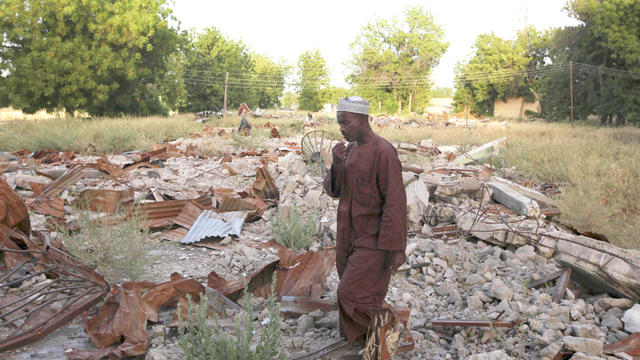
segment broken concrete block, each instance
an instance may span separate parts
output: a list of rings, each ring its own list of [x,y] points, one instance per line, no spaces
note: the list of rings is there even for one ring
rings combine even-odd
[[[501,144],[507,140],[507,138],[503,137],[480,146],[469,151],[459,156],[453,160],[453,163],[463,165],[474,163],[483,163],[487,161],[497,153]]]
[[[452,183],[441,184],[436,188],[435,193],[436,196],[442,198],[454,196],[464,193],[469,193],[476,192],[481,190],[481,185],[479,181],[475,178],[470,177],[466,177]]]
[[[423,218],[425,212],[429,204],[429,193],[424,183],[418,180],[413,182],[406,187],[407,204],[408,210],[407,212],[409,221],[413,223],[419,223]]]
[[[570,336],[564,336],[560,341],[564,349],[569,351],[580,352],[590,355],[601,355],[603,352],[603,345],[601,341],[596,339],[581,338]]]
[[[514,211],[520,215],[525,215],[531,217],[536,217],[540,215],[540,208],[537,202],[527,197],[516,191],[507,185],[493,181],[487,183],[493,191],[493,199]]]
[[[558,208],[558,204],[554,200],[550,199],[540,192],[513,182],[498,176],[492,176],[490,181],[498,182],[506,185],[525,196],[529,197],[531,199],[535,200],[539,204],[547,208],[551,207],[554,208]]]
[[[543,232],[538,245],[538,249],[545,248],[555,250],[554,258],[560,265],[573,268],[572,278],[580,282],[589,289],[610,294],[617,296],[635,299],[640,298],[640,278],[638,274],[640,267],[640,251],[620,248],[608,243],[583,236],[579,236],[559,231]]]
[[[635,304],[633,307],[625,312],[622,319],[625,325],[624,328],[626,332],[633,333],[640,332],[640,304]]]

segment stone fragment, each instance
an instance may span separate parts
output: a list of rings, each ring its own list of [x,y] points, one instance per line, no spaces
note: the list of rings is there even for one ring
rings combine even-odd
[[[500,278],[496,278],[492,281],[490,291],[490,295],[495,298],[501,300],[511,301],[514,293]]]
[[[602,319],[600,323],[600,326],[606,327],[611,330],[618,330],[622,329],[623,325],[619,318],[617,316],[613,315],[605,315]]]
[[[622,319],[625,325],[624,326],[625,331],[632,333],[640,332],[640,304],[635,304],[632,308],[626,311],[623,316]]]
[[[592,324],[575,324],[570,326],[572,336],[583,338],[599,338],[599,331],[598,327]]]
[[[521,247],[520,247],[516,250],[515,255],[518,259],[524,263],[534,260],[536,256],[536,254],[533,247],[529,245],[525,245]]]
[[[302,314],[298,319],[297,324],[297,334],[301,335],[308,331],[308,330],[312,329],[316,326],[312,317],[306,314]]]
[[[602,357],[589,355],[581,352],[578,352],[574,354],[569,360],[600,360],[604,359]]]
[[[496,351],[481,353],[472,355],[467,359],[472,360],[508,360],[511,358],[502,350],[494,350]]]
[[[558,318],[557,317],[553,317],[548,319],[545,321],[545,327],[548,329],[558,330],[562,330],[566,329],[567,325]]]
[[[465,283],[470,286],[479,285],[481,285],[485,283],[487,281],[481,275],[477,274],[472,274],[468,276],[467,276],[465,280]]]
[[[475,310],[479,310],[483,309],[484,304],[483,303],[479,296],[472,296],[467,299],[468,309],[473,311]]]
[[[603,352],[603,345],[601,341],[595,339],[572,337],[574,336],[564,336],[560,341],[564,349],[570,351],[581,352],[590,355],[601,355]]]
[[[144,358],[146,360],[166,360],[168,359],[166,355],[165,356],[166,350],[157,348],[152,348],[147,351],[147,352]]]
[[[616,307],[622,309],[628,309],[632,307],[634,303],[631,299],[625,298],[612,298],[608,297],[606,298],[602,298],[597,300],[597,304],[605,310]]]

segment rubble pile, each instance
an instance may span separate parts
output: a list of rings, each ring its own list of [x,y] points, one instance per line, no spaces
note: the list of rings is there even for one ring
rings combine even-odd
[[[234,315],[242,311],[241,291],[245,283],[256,296],[259,323],[266,317],[265,304],[273,273],[277,273],[276,291],[281,300],[283,349],[288,358],[302,358],[340,340],[335,300],[338,281],[334,261],[337,201],[323,193],[322,172],[309,165],[311,160],[329,166],[331,146],[324,147],[315,158],[304,153],[299,139],[269,139],[262,149],[232,149],[223,132],[209,128],[204,136],[159,144],[149,152],[136,152],[100,157],[58,152],[1,154],[0,163],[4,187],[0,186],[0,224],[28,240],[30,228],[47,236],[40,248],[57,247],[53,221],[73,229],[74,211],[84,202],[90,211],[114,213],[122,209],[136,209],[147,214],[156,261],[148,271],[152,282],[113,284],[107,300],[84,321],[87,333],[73,351],[65,345],[11,350],[15,358],[61,357],[64,352],[77,359],[146,354],[147,359],[181,359],[181,350],[177,343],[175,303],[184,302],[186,294],[198,295],[218,312],[219,321],[232,327]],[[403,175],[408,202],[409,235],[406,262],[392,278],[386,302],[395,309],[408,309],[412,350],[395,356],[404,359],[529,359],[623,359],[640,354],[640,276],[640,253],[572,233],[552,220],[560,213],[555,203],[544,194],[499,176],[496,170],[483,163],[497,154],[504,139],[459,154],[456,147],[439,147],[427,139],[418,144],[394,143],[403,164]],[[273,241],[270,224],[275,213],[294,210],[318,217],[317,237],[309,250],[294,252]],[[109,333],[96,327],[100,320],[123,321],[115,315],[126,299],[145,308],[137,323],[127,323],[127,332]],[[0,279],[19,263],[4,247]],[[200,150],[214,141],[228,151],[218,156],[203,156]],[[0,345],[5,345],[15,321],[0,323]],[[29,240],[14,241],[25,252]],[[340,351],[329,352],[325,358],[341,358]],[[71,324],[57,323],[68,327],[84,319],[69,317]],[[24,285],[25,291],[33,291],[33,285]],[[156,292],[164,296],[152,302]],[[51,280],[48,273],[39,282]],[[105,284],[99,290],[106,294]]]

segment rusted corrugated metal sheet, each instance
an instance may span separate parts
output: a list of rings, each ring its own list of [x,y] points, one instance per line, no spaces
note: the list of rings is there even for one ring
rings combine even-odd
[[[93,211],[98,211],[102,212],[113,213],[117,210],[129,205],[134,202],[134,193],[133,189],[119,190],[97,189],[88,189],[83,191],[79,197],[74,203],[81,208],[87,208]]]
[[[193,201],[184,205],[179,215],[173,218],[172,221],[176,224],[181,226],[189,230],[197,220],[199,216],[203,213],[204,210],[197,202]]]
[[[640,332],[637,332],[629,336],[616,343],[604,347],[604,353],[607,354],[625,353],[632,356],[640,356]]]
[[[143,203],[133,207],[133,211],[138,211],[143,214],[149,219],[153,219],[172,218],[178,216],[186,204],[192,201],[196,202],[204,209],[212,209],[212,200],[209,196],[204,196],[199,198],[190,200],[170,200],[153,202]]]
[[[0,333],[0,353],[38,340],[68,322],[100,301],[108,293],[109,287],[103,277],[90,268],[81,263],[69,254],[55,247],[44,236],[37,242],[17,229],[11,229],[0,223],[0,253],[3,253],[6,270],[0,273],[0,289],[19,286],[26,281],[36,280],[36,285],[31,289],[27,287],[23,293],[7,292],[0,297],[0,326],[14,326],[12,333]]]
[[[191,227],[186,237],[180,243],[187,244],[196,242],[208,237],[225,237],[229,235],[239,236],[247,213],[243,211],[217,213],[207,210],[202,213]]]

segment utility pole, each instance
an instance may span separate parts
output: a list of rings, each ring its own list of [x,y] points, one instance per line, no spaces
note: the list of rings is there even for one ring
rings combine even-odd
[[[467,96],[465,96],[465,126],[469,129],[468,121],[469,109]]]
[[[574,126],[574,112],[573,93],[573,61],[570,61],[570,101],[571,109],[570,107],[571,113],[571,119],[570,117],[572,129]]]
[[[226,118],[227,108],[227,96],[228,84],[229,74],[230,73],[226,72],[225,80],[224,99],[224,103],[223,118]]]

